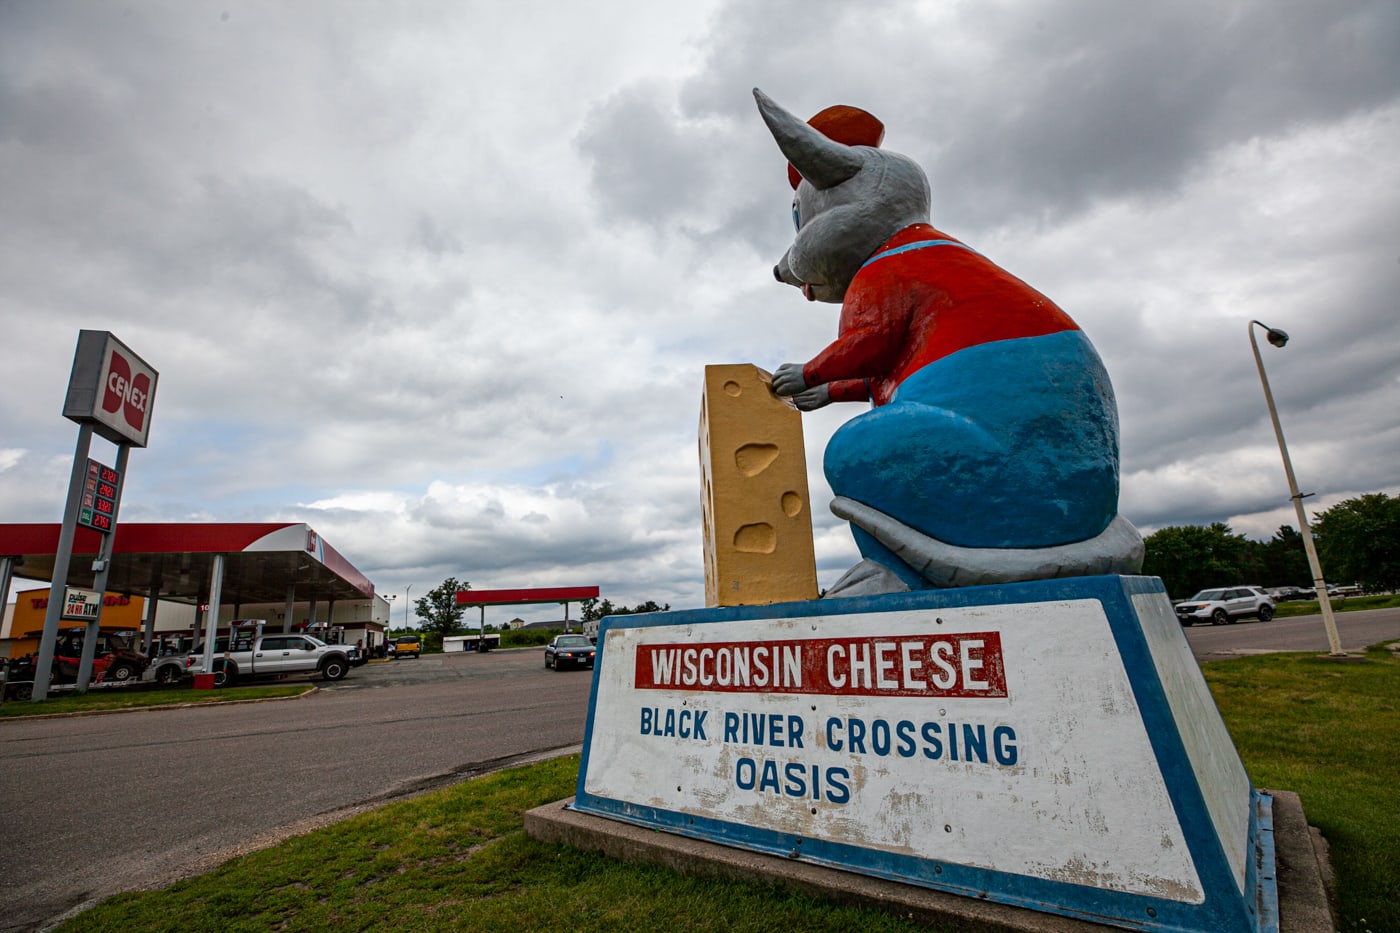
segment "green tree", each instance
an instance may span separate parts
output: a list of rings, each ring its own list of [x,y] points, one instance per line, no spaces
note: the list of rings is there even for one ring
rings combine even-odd
[[[1313,526],[1323,571],[1327,581],[1361,584],[1366,589],[1400,589],[1400,497],[1392,498],[1382,492],[1346,500],[1315,516]]]
[[[615,614],[636,614],[665,611],[671,610],[669,604],[659,605],[654,600],[648,600],[631,608],[621,607],[615,610]]]
[[[1185,598],[1202,589],[1215,586],[1258,582],[1261,566],[1258,550],[1260,545],[1240,535],[1234,534],[1226,523],[1215,522],[1208,526],[1170,526],[1160,529],[1145,539],[1146,554],[1142,573],[1160,577],[1169,594],[1176,598]]]
[[[597,621],[607,615],[614,614],[615,610],[610,600],[593,597],[581,601],[582,621],[587,622]]]
[[[1301,532],[1289,525],[1282,525],[1271,540],[1261,545],[1259,549],[1262,566],[1260,583],[1265,586],[1301,586],[1310,584],[1311,576]]]
[[[599,599],[594,597],[582,601],[582,621],[587,622],[597,621],[607,616],[633,614],[663,611],[669,611],[669,604],[659,605],[653,600],[648,600],[631,608],[624,606],[614,606],[607,598]]]
[[[465,607],[457,605],[456,598],[457,592],[470,589],[470,584],[465,582],[459,583],[454,577],[450,577],[424,597],[416,600],[414,604],[416,614],[421,621],[421,628],[424,632],[435,633],[440,636],[453,634],[460,629],[460,622],[465,612]]]

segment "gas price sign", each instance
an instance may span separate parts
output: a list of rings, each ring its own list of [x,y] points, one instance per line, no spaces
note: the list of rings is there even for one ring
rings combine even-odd
[[[121,475],[114,469],[89,459],[77,524],[105,533],[110,533],[113,529],[117,503],[119,499]]]

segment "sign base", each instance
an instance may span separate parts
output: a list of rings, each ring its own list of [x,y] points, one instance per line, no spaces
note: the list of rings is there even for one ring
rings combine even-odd
[[[1162,588],[1156,578],[1105,576],[832,600],[615,617],[603,621],[575,809],[637,825],[933,889],[1135,929],[1268,932],[1278,926],[1269,798],[1253,790]]]

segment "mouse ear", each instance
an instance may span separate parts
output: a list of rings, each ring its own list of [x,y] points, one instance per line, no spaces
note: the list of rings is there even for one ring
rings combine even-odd
[[[849,146],[867,146],[877,149],[884,138],[885,128],[882,122],[867,111],[849,105],[835,105],[824,109],[809,119],[808,124],[833,141]],[[802,177],[797,169],[789,162],[788,175],[791,186],[796,189]]]
[[[753,90],[761,114],[780,149],[798,173],[819,189],[829,188],[854,176],[862,167],[863,159],[850,145],[832,139],[813,126],[801,121],[778,105],[759,90]],[[864,124],[865,132],[863,139],[869,139],[870,122],[858,121]],[[875,118],[869,117],[879,129],[877,139],[883,135],[883,128]],[[862,113],[854,108],[842,108]]]

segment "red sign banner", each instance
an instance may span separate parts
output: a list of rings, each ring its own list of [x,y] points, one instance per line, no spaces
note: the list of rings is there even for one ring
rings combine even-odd
[[[997,631],[959,634],[695,643],[645,644],[637,649],[633,688],[711,692],[910,697],[1007,697],[1006,677],[1000,635]]]

